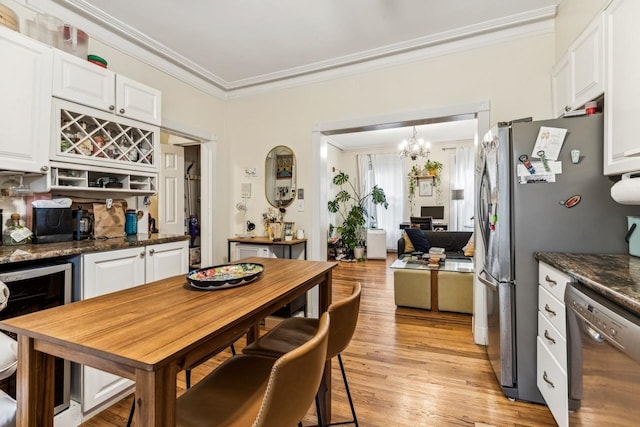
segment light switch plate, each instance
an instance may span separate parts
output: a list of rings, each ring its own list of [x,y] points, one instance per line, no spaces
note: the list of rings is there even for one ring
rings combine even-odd
[[[241,186],[241,197],[251,198],[251,183],[242,183]]]

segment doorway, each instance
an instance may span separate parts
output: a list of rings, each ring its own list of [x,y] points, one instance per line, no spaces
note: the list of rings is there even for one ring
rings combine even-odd
[[[161,133],[161,161],[159,175],[159,190],[157,194],[151,197],[151,204],[149,208],[149,223],[150,233],[173,234],[189,235],[189,269],[200,268],[202,256],[202,241],[201,237],[202,205],[202,178],[201,141],[162,128]]]
[[[402,124],[408,125],[421,121],[425,123],[431,120],[442,120],[442,118],[472,115],[477,121],[477,128],[475,134],[475,149],[480,140],[490,129],[490,101],[483,101],[478,103],[467,104],[390,114],[359,119],[334,122],[316,123],[312,131],[312,172],[315,185],[311,194],[313,205],[319,208],[312,210],[312,222],[315,226],[311,231],[309,238],[312,243],[309,249],[309,259],[322,260],[327,260],[327,249],[326,238],[329,221],[329,213],[326,208],[328,201],[330,168],[327,157],[329,135],[354,131],[358,129],[380,129],[392,127],[397,127]],[[487,344],[486,299],[483,286],[474,286],[474,339],[477,344]],[[480,248],[476,248],[475,259],[481,259],[484,255]],[[310,309],[313,314],[317,308],[312,306]]]

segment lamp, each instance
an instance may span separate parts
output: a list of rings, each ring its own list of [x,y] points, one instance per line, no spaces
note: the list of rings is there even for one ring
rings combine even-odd
[[[455,228],[456,232],[459,228],[458,225],[459,222],[458,203],[460,200],[464,200],[464,189],[452,189],[451,192],[451,200],[455,202]]]
[[[407,140],[406,139],[401,142],[399,146],[400,154],[401,158],[409,157],[413,160],[415,160],[419,157],[428,157],[429,153],[429,143],[425,143],[425,141],[421,138],[416,138],[417,133],[414,125],[413,129],[413,133],[412,137]]]

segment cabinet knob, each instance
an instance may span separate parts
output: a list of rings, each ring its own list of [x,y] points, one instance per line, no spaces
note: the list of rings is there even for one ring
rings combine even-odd
[[[571,111],[571,107],[567,105],[568,106],[565,106],[564,110],[566,111],[564,112],[569,112]]]
[[[154,249],[150,249],[149,252],[150,256],[153,256],[155,252],[155,251]]]
[[[142,251],[140,254],[140,258],[145,258],[146,253],[144,252],[146,251]]]
[[[109,108],[110,111],[114,111],[115,110],[115,106],[114,105],[110,105]]]
[[[124,114],[125,113],[125,109],[121,108],[119,111],[120,114]]]
[[[49,166],[45,165],[43,166],[39,169],[43,172],[47,172],[49,170]]]

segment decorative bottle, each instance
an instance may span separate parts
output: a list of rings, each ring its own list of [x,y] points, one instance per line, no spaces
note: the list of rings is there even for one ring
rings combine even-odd
[[[7,228],[3,234],[3,245],[20,245],[28,243],[33,233],[28,229],[20,224],[20,214],[14,212],[11,216],[11,225],[7,227]]]

